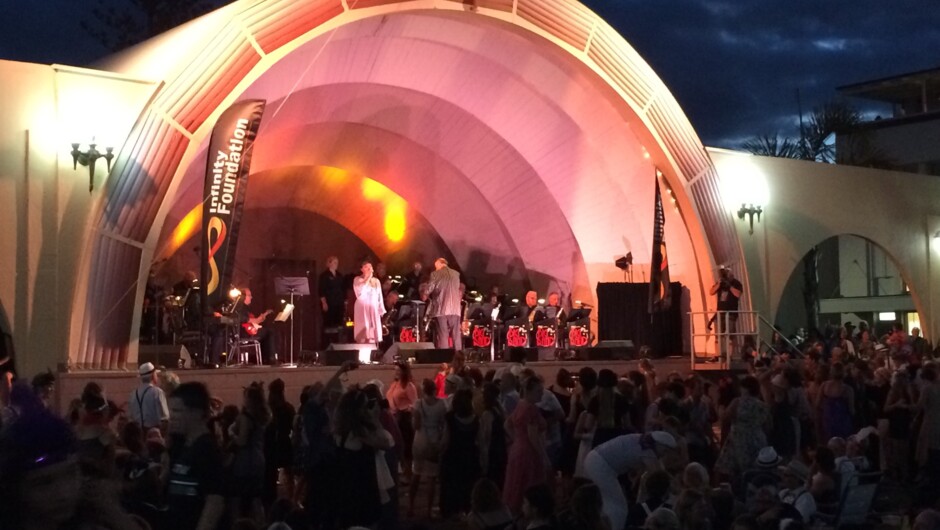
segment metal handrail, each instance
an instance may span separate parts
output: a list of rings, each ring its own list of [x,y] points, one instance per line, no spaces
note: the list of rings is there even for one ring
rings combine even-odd
[[[758,351],[761,344],[770,344],[761,337],[761,322],[771,330],[771,336],[776,327],[757,311],[701,311],[699,312],[689,312],[690,322],[691,362],[693,370],[696,364],[696,360],[702,357],[710,358],[707,346],[709,339],[714,338],[717,342],[717,349],[714,353],[721,369],[730,369],[732,361],[733,350],[744,345],[738,343],[739,337],[755,337],[754,346]],[[708,322],[705,332],[697,332],[695,326],[697,316]],[[705,339],[706,347],[704,352],[696,352],[696,338]],[[781,335],[788,346],[795,352],[799,353],[799,349],[787,338]],[[734,331],[731,331],[731,322],[735,323]],[[771,344],[770,349],[775,351]],[[710,324],[715,324],[713,329]]]

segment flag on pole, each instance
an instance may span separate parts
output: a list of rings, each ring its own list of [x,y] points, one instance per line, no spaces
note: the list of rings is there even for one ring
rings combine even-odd
[[[658,177],[658,170],[655,184],[654,225],[651,265],[648,313],[652,313],[668,309],[671,304],[670,280],[664,232],[665,217]]]

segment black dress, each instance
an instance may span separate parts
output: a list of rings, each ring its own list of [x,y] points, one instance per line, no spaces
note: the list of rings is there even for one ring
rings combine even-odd
[[[487,410],[493,415],[493,422],[488,450],[488,456],[487,469],[484,470],[486,478],[488,478],[498,485],[504,485],[508,456],[508,452],[506,436],[504,424],[505,418],[497,408]]]
[[[441,456],[440,475],[441,489],[440,500],[441,516],[446,519],[470,510],[471,493],[473,486],[481,474],[478,449],[476,444],[479,430],[479,420],[475,417],[469,422],[458,419],[452,411],[446,415],[446,425],[449,435],[447,447]]]
[[[361,526],[368,527],[380,520],[382,507],[379,495],[376,467],[375,449],[363,444],[359,450],[352,450],[345,447],[347,438],[343,437],[337,445],[335,459],[337,473],[333,475],[336,480],[336,488],[334,494],[334,506],[336,510],[336,520],[341,528],[347,528],[351,526]]]

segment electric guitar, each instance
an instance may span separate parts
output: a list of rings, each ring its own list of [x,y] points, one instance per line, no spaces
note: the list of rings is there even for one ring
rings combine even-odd
[[[262,326],[263,321],[274,311],[270,309],[256,317],[250,314],[247,322],[241,324],[246,334],[250,336],[256,336]]]

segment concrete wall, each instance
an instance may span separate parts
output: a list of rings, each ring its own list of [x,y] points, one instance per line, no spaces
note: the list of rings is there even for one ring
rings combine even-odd
[[[869,239],[882,248],[896,264],[902,277],[910,287],[925,332],[932,340],[939,332],[934,313],[940,287],[940,241],[932,237],[940,228],[940,208],[935,201],[940,195],[940,179],[931,176],[754,156],[711,148],[710,154],[722,178],[740,164],[742,157],[747,158],[754,173],[753,177],[766,179],[769,195],[763,214],[752,235],[747,234],[746,222],[738,222],[738,233],[743,246],[750,276],[754,307],[775,321],[786,283],[804,255],[813,246],[835,235],[852,234]]]

